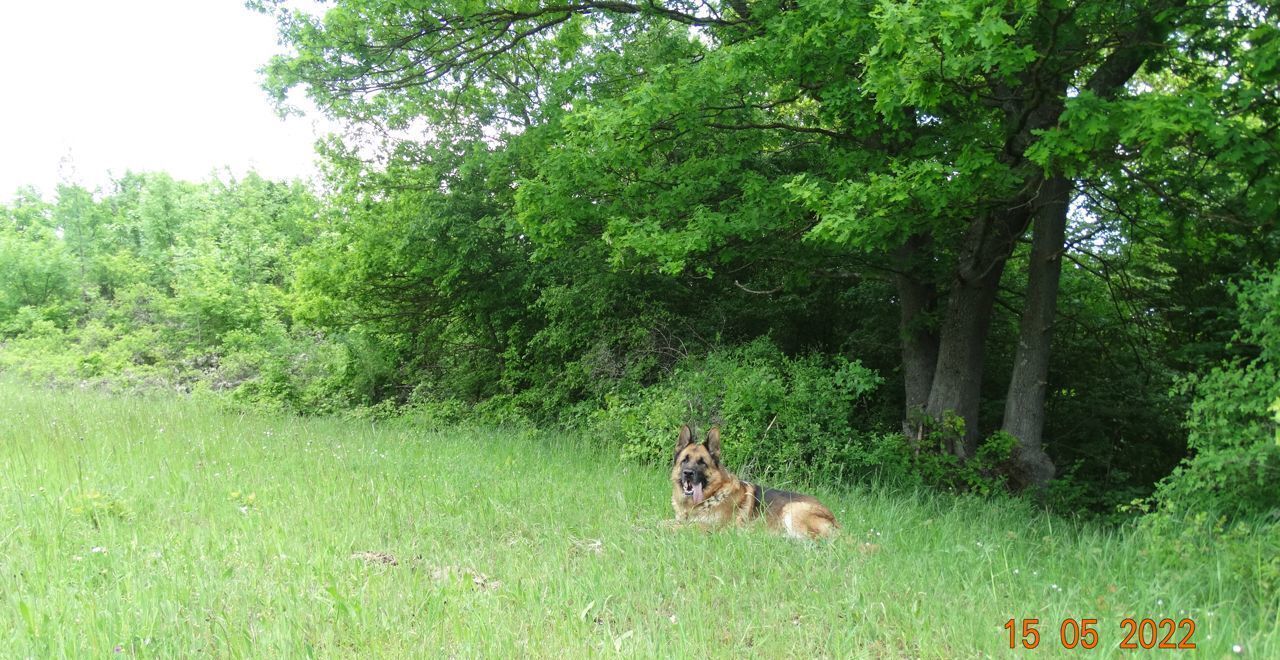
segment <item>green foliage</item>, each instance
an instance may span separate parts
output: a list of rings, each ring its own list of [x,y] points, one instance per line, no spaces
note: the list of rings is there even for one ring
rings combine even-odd
[[[379,128],[347,143],[331,141],[334,232],[316,245],[298,292],[301,314],[336,334],[353,328],[377,347],[375,399],[404,401],[411,391],[543,423],[578,420],[598,409],[650,409],[653,420],[678,411],[663,389],[673,366],[770,336],[786,355],[856,355],[891,382],[867,398],[879,428],[904,409],[895,279],[908,274],[936,296],[917,326],[945,330],[949,286],[1004,269],[985,353],[984,382],[966,382],[965,392],[981,391],[982,408],[965,430],[976,438],[999,428],[1027,281],[1022,247],[1030,219],[1009,216],[1012,235],[976,251],[966,240],[999,235],[991,219],[1036,206],[1046,176],[1069,176],[1075,190],[1047,395],[1045,449],[1076,482],[1070,507],[1109,510],[1116,502],[1143,496],[1186,452],[1180,420],[1189,401],[1169,386],[1210,359],[1233,326],[1221,286],[1239,271],[1242,251],[1269,263],[1280,251],[1274,236],[1277,131],[1275,12],[1269,5],[1099,2],[1080,4],[935,0],[907,3],[596,3],[510,7],[452,0],[420,6],[377,0],[343,0],[310,14],[276,0],[257,0],[250,5],[275,17],[290,51],[268,64],[266,86],[281,104],[299,89],[335,120]],[[920,237],[914,258],[899,249]]]
[[[875,430],[867,410],[867,400],[884,383],[882,378],[856,361],[812,355],[788,358],[765,338],[735,348],[713,351],[704,357],[682,361],[662,383],[627,394],[609,395],[604,408],[594,414],[590,432],[606,443],[620,445],[623,456],[657,464],[669,461],[678,421],[684,421],[704,430],[717,423],[721,428],[725,451],[730,463],[748,474],[794,477],[855,478],[886,470],[899,477],[903,456],[883,432]]]
[[[1008,479],[1013,465],[1012,461],[1018,445],[1018,439],[1007,432],[999,431],[983,439],[978,445],[975,455],[967,460],[961,460],[950,449],[950,445],[963,436],[965,423],[958,415],[948,414],[938,421],[923,417],[912,421],[914,432],[911,437],[896,436],[902,466],[899,471],[899,480],[957,492],[965,492],[988,496],[1006,492]]]
[[[288,52],[266,66],[266,86],[281,104],[299,87],[332,117],[357,129],[323,142],[325,195],[256,177],[190,184],[159,174],[127,174],[105,192],[63,184],[50,202],[22,190],[0,215],[0,367],[56,380],[220,392],[237,405],[303,412],[347,411],[374,420],[412,409],[421,419],[587,427],[645,461],[663,458],[678,421],[724,422],[726,441],[748,470],[845,478],[879,474],[974,492],[996,492],[1017,453],[999,429],[1029,280],[1026,224],[1048,176],[1070,176],[1074,188],[1049,369],[1044,445],[1064,475],[1050,499],[1071,510],[1113,510],[1116,502],[1144,497],[1191,450],[1164,500],[1264,512],[1275,467],[1269,406],[1280,400],[1266,349],[1224,349],[1238,326],[1275,322],[1229,306],[1226,288],[1246,264],[1277,260],[1277,37],[1274,7],[1252,4],[978,2],[600,3],[506,7],[463,0],[410,4],[385,0],[338,0],[310,14],[279,0],[256,0],[249,5],[276,17]],[[976,325],[985,351],[965,392],[981,393],[977,417],[946,419],[913,443],[892,432],[905,415],[903,328],[940,335],[948,326],[948,288],[998,272],[994,302]],[[924,312],[902,323],[903,279],[924,289]],[[954,458],[956,434],[989,438],[968,462]],[[1172,384],[1226,358],[1238,360],[1177,390]]]
[[[1190,455],[1160,485],[1151,501],[1138,500],[1134,506],[1149,513],[1141,523],[1157,538],[1152,550],[1172,566],[1187,570],[1199,563],[1208,551],[1218,553],[1227,563],[1230,574],[1237,580],[1241,594],[1262,606],[1272,606],[1280,590],[1280,421],[1276,416],[1280,394],[1280,269],[1274,269],[1234,286],[1242,326],[1235,339],[1235,348],[1243,354],[1185,382],[1184,386],[1195,396],[1186,420]]]
[[[350,399],[343,387],[348,383],[344,372],[351,360],[345,346],[325,339],[322,335],[299,328],[287,330],[277,323],[245,330],[233,330],[223,335],[218,364],[211,374],[210,386],[230,390],[233,400],[280,410],[321,414],[335,412],[349,405]]]
[[[315,197],[300,184],[273,183],[252,174],[242,180],[214,180],[200,184],[178,182],[163,174],[126,174],[109,194],[95,194],[76,186],[60,185],[55,202],[45,203],[31,193],[21,193],[12,207],[0,207],[0,270],[5,276],[0,291],[0,335],[5,341],[0,366],[40,379],[125,386],[234,391],[235,400],[298,410],[330,411],[344,402],[349,390],[332,375],[344,373],[346,353],[340,345],[293,323],[291,289],[299,253],[312,239],[318,206]]]
[[[733,539],[709,554],[701,539],[657,540],[636,531],[635,511],[666,506],[652,487],[680,422],[722,426],[727,460],[745,476],[774,482],[883,480],[993,497],[1004,490],[1020,441],[998,429],[1031,282],[1027,231],[1048,179],[1069,177],[1072,191],[1048,378],[1044,445],[1060,469],[1046,501],[1070,512],[1106,510],[1129,500],[1142,523],[1076,538],[1029,512],[1030,502],[844,497],[842,519],[874,570],[851,570],[845,559],[801,572],[837,606],[817,615],[851,654],[922,655],[893,631],[950,628],[956,594],[990,617],[966,635],[940,634],[960,656],[994,648],[990,622],[1037,598],[1063,619],[1095,605],[1155,614],[1172,592],[1207,608],[1243,604],[1248,621],[1273,625],[1280,574],[1280,271],[1229,284],[1279,259],[1280,23],[1271,4],[1097,1],[1086,3],[963,0],[561,4],[339,0],[310,15],[284,0],[252,1],[278,19],[287,53],[268,64],[266,86],[282,105],[295,87],[353,130],[325,142],[325,194],[256,177],[189,184],[161,174],[128,174],[104,192],[63,184],[50,202],[26,190],[0,209],[0,368],[44,380],[213,392],[237,408],[344,415],[370,424],[291,420],[304,433],[276,446],[271,425],[245,415],[203,430],[181,415],[182,433],[163,435],[145,415],[121,437],[74,437],[36,412],[11,425],[49,449],[0,464],[30,471],[25,482],[90,471],[89,481],[139,480],[131,492],[183,494],[148,504],[56,483],[66,501],[41,515],[38,496],[1,510],[21,532],[0,539],[39,558],[65,557],[100,533],[137,550],[148,506],[177,521],[202,487],[220,536],[294,528],[255,520],[307,521],[333,538],[272,538],[272,556],[295,540],[306,567],[285,582],[323,585],[312,620],[276,630],[259,614],[297,605],[243,601],[246,590],[206,576],[200,591],[262,624],[264,640],[219,639],[235,626],[197,616],[201,648],[292,650],[298,628],[323,652],[349,652],[349,633],[388,641],[388,655],[416,655],[402,626],[383,631],[359,596],[380,586],[367,575],[333,570],[353,535],[386,512],[387,536],[438,543],[402,556],[479,556],[520,575],[592,556],[564,546],[564,529],[599,530],[632,567],[647,578],[683,557],[739,552],[735,567],[780,550]],[[948,294],[992,274],[993,303],[975,319],[977,416],[935,414],[915,437],[902,436],[904,331],[942,334],[955,318]],[[677,603],[649,622],[661,594],[609,604],[590,591],[625,593],[637,585],[596,580],[571,586],[552,645],[596,652],[676,622]],[[442,514],[425,536],[402,507],[369,507],[362,471],[425,487]],[[461,443],[422,438],[421,428],[463,423],[570,428],[573,451],[552,453],[519,437],[474,432]],[[474,637],[487,621],[463,616],[464,628],[435,626],[431,653],[518,655],[530,640]],[[803,630],[812,603],[732,615],[764,636],[752,650],[799,652],[773,632]],[[486,604],[446,595],[496,619],[547,611],[546,595],[511,592]],[[140,418],[111,406],[63,414],[88,428]],[[62,601],[22,571],[0,571],[40,606]],[[550,513],[541,530],[535,515],[496,535],[512,507],[533,502]],[[919,319],[900,319],[905,279],[926,291]],[[901,597],[903,583],[924,576],[934,610]],[[124,627],[71,640],[102,656]],[[670,639],[710,649],[720,631],[693,627]],[[878,609],[896,626],[848,626],[847,613]],[[338,484],[325,507],[305,488],[286,488],[289,469],[301,484]],[[163,563],[121,582],[144,591],[165,580]],[[32,655],[44,655],[28,601],[18,601]],[[889,584],[862,608],[848,594],[877,593],[832,576]],[[458,580],[409,590],[421,616],[421,595],[467,588]],[[390,447],[378,433],[402,414],[410,424]],[[186,553],[206,566],[210,539],[186,540]],[[957,459],[956,439],[985,436],[970,459]],[[910,558],[913,552],[961,566],[956,576]],[[264,486],[241,482],[257,465],[272,468]],[[1275,635],[1259,634],[1255,655],[1275,655]],[[139,464],[158,468],[158,485],[140,480]],[[585,508],[583,483],[605,489]],[[98,588],[84,611],[102,611]],[[65,512],[85,523],[58,528]],[[656,643],[639,654],[673,655]]]
[[[1046,448],[1059,468],[1050,501],[1061,510],[1114,514],[1117,505],[1152,493],[1154,484],[1169,473],[1186,453],[1186,432],[1181,423],[1187,412],[1188,398],[1173,389],[1184,367],[1172,352],[1191,343],[1174,332],[1167,315],[1148,313],[1148,309],[1177,309],[1176,297],[1186,301],[1179,273],[1169,272],[1169,251],[1143,240],[1125,240],[1075,256],[1063,269],[1046,406]],[[1084,226],[1077,229],[1084,235],[1100,228]],[[1020,269],[1010,275],[1024,277]]]
[[[1162,511],[1172,514],[1205,513],[1213,517],[1226,516],[1231,520],[1261,515],[1280,516],[1280,444],[1277,439],[1276,401],[1280,396],[1280,268],[1238,285],[1236,292],[1242,324],[1235,343],[1249,355],[1217,366],[1201,376],[1189,379],[1186,386],[1196,395],[1187,420],[1189,449],[1194,453],[1161,484],[1156,496]]]

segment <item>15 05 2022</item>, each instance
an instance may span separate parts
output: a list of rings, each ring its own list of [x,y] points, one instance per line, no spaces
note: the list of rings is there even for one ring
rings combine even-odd
[[[1119,644],[1120,649],[1145,649],[1192,650],[1197,647],[1193,640],[1196,626],[1192,619],[1186,618],[1176,621],[1170,618],[1155,619],[1147,618],[1137,619],[1130,617],[1120,620],[1120,631],[1123,637]],[[1092,649],[1099,645],[1098,618],[1065,618],[1058,624],[1058,641],[1062,648],[1071,649],[1079,648]],[[1011,618],[1003,626],[1008,632],[1009,649],[1016,648],[1019,644],[1026,649],[1035,649],[1042,643],[1041,620],[1034,618]]]

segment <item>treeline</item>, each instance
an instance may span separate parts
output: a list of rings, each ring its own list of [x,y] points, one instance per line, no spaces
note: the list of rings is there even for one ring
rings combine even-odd
[[[296,294],[292,280],[309,247],[321,230],[319,199],[302,183],[274,183],[252,174],[242,180],[215,180],[201,184],[176,181],[164,174],[129,174],[105,193],[70,184],[59,185],[53,200],[46,200],[30,189],[19,191],[10,204],[0,206],[0,297],[0,365],[35,378],[140,388],[206,389],[236,393],[238,399],[319,411],[346,404],[331,383],[340,379],[343,362],[334,344],[295,323]]]
[[[51,202],[22,190],[0,212],[0,368],[34,382],[220,393],[229,403],[301,413],[414,414],[426,424],[521,421],[569,428],[585,442],[606,444],[633,459],[662,461],[669,453],[671,420],[719,421],[734,431],[733,460],[755,474],[853,481],[872,478],[990,493],[1003,490],[1012,440],[995,435],[976,458],[961,464],[938,447],[919,447],[901,433],[892,292],[887,277],[821,277],[766,294],[718,276],[640,274],[579,249],[542,255],[512,220],[489,215],[490,180],[462,168],[394,193],[373,183],[400,179],[403,173],[359,174],[359,186],[319,196],[301,184],[268,182],[256,176],[197,184],[175,181],[163,174],[127,175],[105,193],[64,184]],[[1140,278],[1140,251],[1118,251],[1113,282],[1084,267],[1065,269],[1063,286],[1073,304],[1056,336],[1048,447],[1066,473],[1050,484],[1044,502],[1069,512],[1138,513],[1169,542],[1153,550],[1176,565],[1225,548],[1252,595],[1269,599],[1280,585],[1280,535],[1274,524],[1280,467],[1280,270],[1237,269],[1203,317],[1216,322],[1201,346],[1178,341],[1165,309],[1140,323],[1123,310],[1142,309],[1181,280],[1166,270],[1162,286],[1116,290],[1126,278]],[[1002,307],[992,334],[993,354],[1008,360],[1017,322],[1013,309]]]
[[[321,289],[338,292],[317,318],[397,339],[396,365],[415,361],[434,391],[549,421],[595,415],[645,426],[678,415],[700,423],[723,417],[728,442],[800,447],[790,454],[805,469],[838,464],[860,474],[882,468],[975,489],[998,483],[1104,509],[1144,495],[1187,454],[1186,416],[1196,414],[1205,370],[1264,360],[1234,302],[1277,264],[1280,45],[1275,8],[1263,3],[988,3],[975,0],[887,3],[844,0],[531,4],[440,2],[422,8],[375,0],[346,0],[315,16],[264,0],[252,4],[277,18],[287,52],[267,66],[267,88],[283,104],[297,90],[355,131],[328,144],[345,258],[312,276]],[[745,382],[762,411],[812,397],[801,418],[730,414]],[[800,372],[816,369],[846,380],[844,387],[806,387]],[[1267,480],[1274,452],[1244,460],[1251,478]],[[695,391],[707,373],[722,374],[709,392]],[[909,456],[909,465],[888,467],[885,456]],[[763,359],[770,374],[750,374]]]
[[[663,460],[678,422],[721,423],[732,458],[753,471],[814,478],[907,480],[972,491],[1025,491],[1068,511],[1159,511],[1185,558],[1234,532],[1254,543],[1280,544],[1273,516],[1280,509],[1277,362],[1280,38],[1274,8],[1260,4],[923,2],[584,3],[515,9],[444,1],[419,10],[388,2],[350,0],[315,17],[266,2],[292,52],[269,65],[267,87],[283,101],[296,86],[354,131],[326,142],[323,192],[256,179],[183,184],[159,175],[130,175],[102,195],[65,185],[50,203],[24,193],[3,209],[0,309],[4,365],[80,378],[124,378],[227,391],[237,400],[307,412],[410,409],[443,423],[465,416],[575,428],[582,437],[645,460]],[[1280,563],[1254,562],[1259,585],[1280,582]]]

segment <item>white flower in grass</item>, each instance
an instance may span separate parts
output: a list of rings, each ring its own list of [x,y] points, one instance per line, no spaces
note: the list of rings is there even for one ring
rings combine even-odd
[[[1018,575],[1020,574],[1020,570],[1015,568],[1013,571],[1012,571],[1014,575]]]
[[[1232,646],[1232,651],[1237,654],[1239,654],[1243,653],[1243,646],[1239,644],[1237,644]]]
[[[95,546],[90,549],[90,553],[105,554],[107,553],[106,548],[99,546]]]

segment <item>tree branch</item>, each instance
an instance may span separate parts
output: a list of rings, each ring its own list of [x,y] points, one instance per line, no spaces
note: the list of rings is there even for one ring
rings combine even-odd
[[[762,291],[749,288],[743,285],[738,280],[734,279],[734,284],[742,290],[748,293],[760,295],[770,295],[781,291],[784,287],[780,285],[772,289]]]

